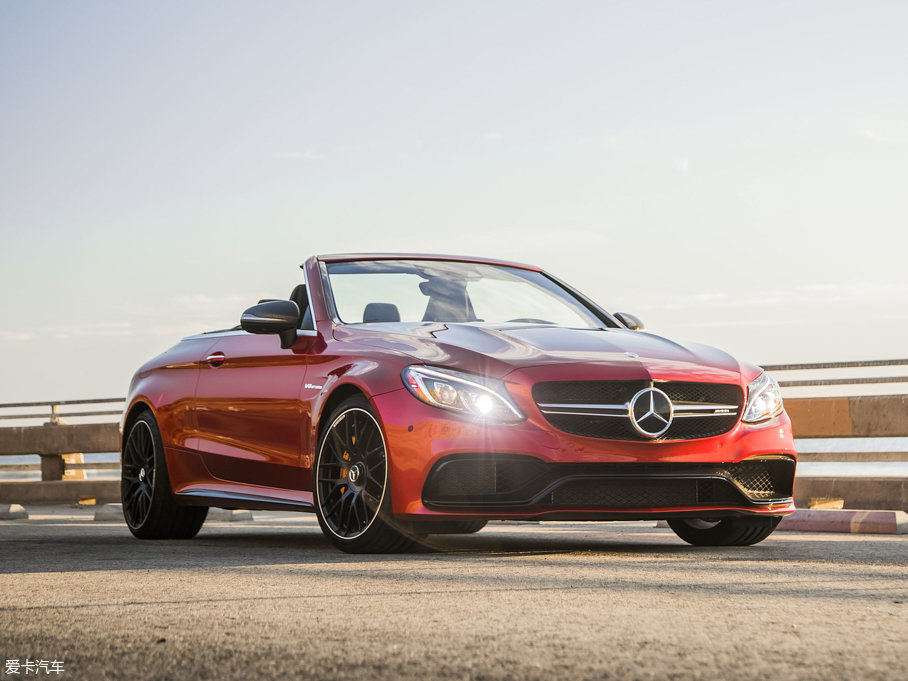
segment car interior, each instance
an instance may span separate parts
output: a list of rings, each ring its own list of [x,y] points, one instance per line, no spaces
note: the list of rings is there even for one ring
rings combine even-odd
[[[314,330],[314,326],[311,309],[310,308],[305,284],[298,284],[292,291],[288,300],[295,302],[300,310],[300,318],[298,328],[305,330]]]
[[[463,322],[478,321],[471,301],[466,289],[466,282],[439,277],[434,277],[419,284],[419,290],[429,298],[421,321],[428,322]],[[365,307],[362,319],[363,323],[385,323],[398,322],[402,319],[398,308],[394,303],[370,302]]]

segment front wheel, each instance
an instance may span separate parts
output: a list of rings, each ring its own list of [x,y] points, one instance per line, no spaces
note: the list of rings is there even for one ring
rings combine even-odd
[[[774,530],[781,520],[781,516],[768,516],[746,517],[741,516],[718,519],[693,519],[677,518],[668,520],[668,524],[678,537],[692,545],[701,546],[744,546],[756,544],[767,538]]]
[[[315,508],[319,524],[326,537],[338,548],[349,553],[383,553],[399,551],[409,547],[412,541],[392,527],[387,448],[379,423],[368,401],[363,396],[354,396],[343,401],[330,415],[320,434],[318,451],[314,469]]]

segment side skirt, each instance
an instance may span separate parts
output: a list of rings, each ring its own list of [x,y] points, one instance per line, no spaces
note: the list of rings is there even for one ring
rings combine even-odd
[[[214,490],[196,489],[179,493],[174,495],[178,503],[183,505],[204,506],[232,509],[296,511],[303,512],[314,512],[314,506],[308,503],[285,500],[276,500],[271,498],[246,494],[230,493]]]

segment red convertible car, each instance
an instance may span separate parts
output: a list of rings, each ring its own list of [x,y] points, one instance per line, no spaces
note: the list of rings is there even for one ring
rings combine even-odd
[[[797,455],[777,382],[760,369],[707,346],[677,343],[647,332],[633,315],[609,313],[566,284],[533,266],[474,258],[381,254],[314,256],[303,265],[305,276],[286,300],[265,300],[243,312],[237,328],[190,336],[140,368],[132,380],[122,424],[122,498],[125,518],[133,535],[143,539],[193,537],[200,528],[210,507],[312,511],[330,542],[346,552],[396,552],[427,534],[475,532],[492,519],[579,520],[666,520],[678,536],[695,545],[750,545],[765,539],[790,511]]]

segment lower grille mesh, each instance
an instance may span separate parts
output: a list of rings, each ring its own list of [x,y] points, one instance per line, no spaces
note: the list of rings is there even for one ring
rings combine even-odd
[[[745,461],[735,465],[731,472],[732,479],[741,487],[747,496],[756,499],[769,499],[775,496],[779,487],[783,486],[781,471],[777,471],[778,467],[771,464],[772,460],[754,460]]]
[[[549,503],[553,506],[582,507],[592,506],[623,507],[679,506],[696,504],[697,480],[689,480],[653,481],[637,480],[618,481],[608,480],[577,480],[564,483],[551,493]]]
[[[550,502],[552,506],[585,507],[589,506],[624,507],[696,506],[706,504],[740,504],[745,500],[727,481],[719,479],[693,479],[651,480],[577,480],[564,483],[551,493]]]
[[[438,463],[429,474],[422,497],[429,506],[474,506],[645,507],[715,505],[744,505],[791,497],[795,467],[793,459],[785,457],[764,458],[726,464],[667,464],[663,463],[605,464],[546,464],[532,457],[511,455],[475,457],[456,455]]]

